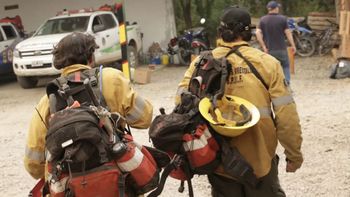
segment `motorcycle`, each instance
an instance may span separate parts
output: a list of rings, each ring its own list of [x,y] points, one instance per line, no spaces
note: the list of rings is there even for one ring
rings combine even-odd
[[[168,44],[168,53],[171,55],[178,55],[178,58],[181,64],[188,65],[191,61],[191,55],[199,55],[201,51],[208,50],[210,49],[210,42],[208,36],[208,34],[205,27],[196,27],[184,31],[184,34],[180,36],[171,39],[169,43]],[[205,20],[203,17],[200,22],[201,24],[205,24]]]
[[[296,47],[296,52],[299,56],[306,57],[313,55],[316,49],[316,45],[315,40],[313,37],[314,33],[309,28],[298,25],[304,22],[302,21],[296,22],[293,18],[289,18],[287,24],[288,22],[288,27],[291,29],[293,37]]]
[[[199,27],[194,29],[193,30],[193,39],[191,45],[191,46],[195,55],[199,55],[201,51],[208,50],[210,49],[210,43],[208,34],[205,27]],[[200,21],[201,24],[203,25],[206,21],[203,17]]]
[[[339,34],[334,33],[339,31],[339,25],[336,23],[328,19],[326,19],[330,25],[324,30],[320,33],[321,34],[316,35],[317,47],[317,51],[320,56],[324,55],[330,52],[337,43],[338,38]]]
[[[193,29],[189,29],[184,31],[184,35],[179,36],[178,39],[178,49],[177,53],[179,58],[180,63],[184,65],[188,65],[190,63],[191,59],[191,55],[193,52],[191,47],[191,43],[193,39],[192,31],[191,30]]]

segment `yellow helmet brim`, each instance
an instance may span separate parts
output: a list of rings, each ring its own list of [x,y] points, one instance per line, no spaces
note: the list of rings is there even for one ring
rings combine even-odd
[[[260,118],[260,114],[259,111],[253,104],[246,100],[242,98],[234,96],[226,95],[222,98],[232,100],[236,103],[240,105],[244,105],[249,111],[251,114],[251,120],[246,123],[243,125],[239,126],[235,126],[224,124],[220,121],[220,122],[213,117],[211,112],[212,108],[212,103],[209,98],[204,98],[200,101],[199,106],[199,110],[201,114],[210,124],[215,131],[222,135],[230,137],[234,137],[239,135],[245,132],[247,128],[249,128],[253,126],[258,122]]]

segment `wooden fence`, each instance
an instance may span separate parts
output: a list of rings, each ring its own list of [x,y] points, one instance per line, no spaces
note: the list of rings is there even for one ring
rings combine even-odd
[[[335,23],[337,22],[335,13],[325,12],[310,12],[308,16],[307,22],[310,27],[315,31],[322,31],[326,29],[332,25],[326,20],[329,20]]]

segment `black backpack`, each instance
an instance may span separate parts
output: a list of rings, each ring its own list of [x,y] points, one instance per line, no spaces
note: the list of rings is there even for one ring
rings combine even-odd
[[[181,180],[181,184],[179,190],[181,193],[184,189],[184,181],[187,180],[189,191],[189,195],[193,197],[193,192],[191,180],[194,174],[208,174],[213,173],[220,163],[220,154],[216,154],[215,158],[211,158],[207,164],[199,167],[191,164],[191,159],[184,149],[184,140],[185,136],[194,136],[198,126],[209,126],[205,119],[200,115],[198,105],[201,98],[208,97],[215,99],[220,99],[223,94],[226,81],[231,68],[230,66],[227,66],[227,58],[215,59],[210,51],[206,51],[201,54],[199,61],[195,65],[195,70],[191,78],[188,90],[181,94],[181,101],[170,114],[165,114],[164,110],[161,110],[161,115],[158,115],[153,121],[149,130],[149,135],[152,142],[156,148],[174,155],[171,155],[173,158],[172,162],[165,168],[162,174],[160,185],[157,190],[153,191],[149,196],[158,196],[163,188],[163,185],[167,176],[169,175],[176,178]],[[214,152],[218,152],[218,148],[214,147],[208,147],[212,148]],[[214,132],[210,129],[210,134],[214,137]],[[175,172],[175,176],[171,175]]]
[[[195,69],[189,83],[188,90],[181,94],[181,101],[170,114],[165,114],[162,108],[161,114],[154,119],[149,130],[149,135],[152,142],[155,147],[166,152],[176,153],[172,161],[163,171],[159,188],[150,194],[151,197],[160,195],[162,189],[166,178],[171,172],[180,168],[185,172],[187,179],[189,190],[189,195],[193,196],[191,180],[194,174],[210,174],[214,172],[220,163],[227,163],[223,166],[227,173],[228,173],[239,181],[255,186],[258,182],[251,166],[245,160],[239,152],[237,148],[231,147],[225,138],[217,133],[211,128],[209,123],[200,115],[198,107],[201,98],[208,97],[215,106],[217,101],[223,97],[226,82],[232,70],[232,67],[226,58],[233,53],[244,59],[256,77],[266,86],[260,75],[254,67],[238,50],[240,46],[236,46],[229,51],[226,56],[219,59],[214,58],[210,50],[201,53],[199,60],[195,65]],[[217,154],[217,158],[210,163],[210,165],[204,166],[199,169],[192,166],[183,149],[183,136],[187,134],[192,134],[196,127],[203,124],[207,126],[211,134],[220,146],[220,149]],[[181,180],[180,193],[184,188],[184,184]]]
[[[49,98],[50,110],[50,114],[45,146],[47,154],[47,160],[49,164],[49,171],[51,175],[50,182],[48,186],[52,183],[61,181],[63,175],[69,175],[70,179],[80,175],[87,176],[103,166],[118,159],[125,153],[126,149],[114,150],[113,145],[119,143],[123,143],[123,137],[126,132],[130,133],[125,127],[125,118],[117,113],[110,113],[104,99],[102,93],[99,88],[98,69],[93,69],[78,71],[66,76],[59,77],[49,83],[46,88],[47,95]],[[64,194],[67,196],[75,196],[74,192],[69,185],[65,189]],[[120,196],[124,195],[124,189],[120,189]],[[120,177],[122,181],[122,175],[120,172]]]
[[[105,186],[110,188],[93,188],[84,190],[84,192],[88,192],[92,190],[96,193],[104,194],[108,189],[111,190],[113,196],[117,195],[113,191],[119,190],[119,196],[134,196],[148,192],[157,187],[159,179],[159,168],[168,164],[170,160],[166,153],[160,151],[149,147],[140,145],[133,141],[129,127],[126,123],[125,118],[118,113],[114,112],[110,112],[102,94],[101,86],[102,72],[98,81],[98,76],[99,70],[98,72],[98,68],[75,72],[65,77],[60,77],[54,80],[47,85],[47,92],[50,102],[50,117],[48,131],[46,137],[46,148],[49,155],[47,159],[50,167],[53,181],[60,180],[62,174],[69,175],[69,179],[77,177],[73,182],[73,188],[69,188],[65,193],[66,196],[74,196],[74,189],[80,191],[77,187],[83,190],[85,186],[80,184],[80,179],[86,182],[84,177],[94,177],[97,182],[101,178],[106,182]],[[138,165],[136,169],[130,170],[121,168],[122,163],[127,161],[132,165]],[[114,176],[109,176],[110,180],[106,177],[98,177],[105,169],[105,173],[114,173]],[[90,185],[94,183],[91,179]],[[110,169],[111,164],[114,168]]]
[[[120,136],[115,135],[113,132],[119,129],[117,124],[108,125],[108,127],[113,126],[112,131],[107,131],[107,124],[101,126],[101,113],[109,111],[105,107],[103,96],[99,93],[97,75],[98,69],[91,69],[69,75],[66,77],[60,77],[54,80],[47,85],[47,92],[50,102],[50,115],[49,126],[46,138],[46,147],[49,154],[49,161],[59,166],[64,170],[69,170],[72,172],[77,172],[91,169],[109,161],[112,159],[111,150],[113,144],[116,140],[120,140]],[[122,121],[123,117],[115,113],[115,120],[121,119]],[[111,116],[103,118],[109,119],[110,123],[114,122]]]

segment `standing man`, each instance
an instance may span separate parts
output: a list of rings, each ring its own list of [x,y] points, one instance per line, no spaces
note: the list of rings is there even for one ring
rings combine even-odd
[[[286,172],[293,173],[302,166],[303,158],[301,151],[302,138],[301,133],[301,128],[295,102],[284,78],[280,62],[270,55],[252,47],[247,43],[251,38],[251,18],[249,13],[245,9],[233,6],[224,10],[218,29],[219,38],[222,40],[219,46],[212,51],[214,58],[226,57],[232,68],[225,86],[225,95],[231,95],[240,97],[249,101],[258,108],[260,115],[260,121],[254,126],[249,128],[242,134],[228,139],[231,147],[236,147],[241,154],[254,170],[254,173],[260,182],[254,187],[244,182],[241,182],[234,178],[222,168],[217,169],[216,173],[207,176],[212,187],[212,197],[284,197],[286,196],[279,183],[278,172],[279,157],[275,154],[278,142],[283,146],[287,162],[286,167]],[[192,76],[195,69],[195,65],[199,58],[196,58],[190,65],[178,87],[177,97],[188,88]],[[231,49],[235,49],[239,51],[242,57],[234,53],[230,54]],[[260,74],[260,79],[258,76],[253,70]],[[249,60],[251,66],[247,65]]]
[[[294,54],[296,49],[292,34],[288,27],[287,21],[287,17],[280,14],[279,13],[281,5],[275,1],[270,1],[266,6],[268,10],[268,14],[262,17],[258,26],[256,33],[257,38],[264,52],[269,54],[273,56],[280,61],[282,66],[285,77],[288,84],[290,83],[290,72],[288,55],[286,42],[284,41],[286,36],[292,48]]]

